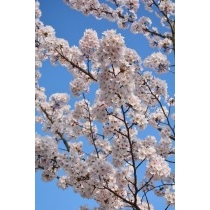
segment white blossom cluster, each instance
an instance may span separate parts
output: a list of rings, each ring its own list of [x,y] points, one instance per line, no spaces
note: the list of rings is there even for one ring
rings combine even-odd
[[[154,1],[152,0],[141,0],[145,7],[145,9],[149,11],[150,12],[154,11],[152,10],[152,6]]]
[[[107,19],[111,21],[116,21],[119,28],[125,29],[129,27],[133,33],[141,33],[145,35],[149,41],[151,45],[162,49],[167,52],[170,52],[174,43],[172,43],[173,37],[174,35],[170,34],[168,29],[168,35],[159,33],[155,27],[150,29],[152,22],[150,18],[145,16],[138,18],[138,10],[140,6],[139,0],[109,0],[113,5],[106,4],[101,2],[97,0],[91,0],[87,1],[83,0],[65,0],[65,3],[72,8],[80,11],[86,15],[92,14],[94,16],[99,19],[103,18]],[[163,1],[155,0],[141,0],[144,5],[145,9],[150,12],[154,12],[159,19],[164,28],[170,28],[174,30],[175,3],[171,0],[161,0]]]
[[[84,56],[85,56],[89,59],[91,60],[94,59],[95,52],[99,47],[99,41],[96,31],[95,31],[91,29],[87,29],[84,33],[84,35],[80,40],[80,49]]]
[[[170,64],[169,61],[168,61],[166,56],[160,52],[157,53],[153,53],[144,60],[144,65],[145,67],[154,69],[156,72],[160,73],[164,73],[168,71],[169,70],[171,69],[169,68]]]
[[[57,149],[57,142],[52,138],[48,136],[44,137],[40,137],[39,135],[36,135],[35,148],[35,154],[36,160],[35,165],[36,169],[41,168],[43,169],[42,176],[43,180],[46,181],[50,181],[56,178],[57,170],[59,168],[56,163]]]
[[[152,24],[152,20],[148,17],[142,16],[139,20],[134,22],[133,24],[132,22],[131,28],[131,32],[136,33],[141,33],[146,34],[148,33],[147,30],[151,25]]]
[[[165,191],[165,197],[164,195],[165,199],[166,197],[167,203],[171,205],[171,204],[174,205],[175,203],[175,194],[174,189],[167,188]]]
[[[136,14],[138,10],[139,6],[139,1],[137,0],[114,0],[116,1],[111,0],[108,2],[111,2],[116,7],[117,5],[117,8],[113,8],[107,4],[103,3],[101,3],[97,0],[87,0],[89,1],[81,0],[65,0],[65,3],[69,6],[75,9],[80,11],[86,15],[90,15],[91,14],[95,16],[95,17],[99,19],[103,18],[107,19],[111,21],[116,21],[120,27],[125,28],[125,25],[130,21],[134,21],[136,18]]]
[[[160,2],[160,6],[159,4],[160,11],[162,11],[166,13],[164,14],[173,15],[174,15],[175,11],[175,3],[170,0],[163,0],[161,1]]]
[[[168,164],[164,159],[164,158],[159,155],[155,154],[150,158],[150,159],[147,165],[146,175],[149,177],[151,177],[152,176],[154,180],[158,180],[163,179],[169,176],[171,171],[171,170]]]
[[[111,64],[115,65],[113,66],[118,66],[122,61],[124,57],[124,52],[125,46],[123,38],[120,34],[116,34],[116,31],[114,30],[109,30],[107,31],[103,32],[104,36],[100,42],[100,46],[97,53],[98,58],[98,62],[100,63],[102,67],[107,67]]]
[[[154,106],[158,104],[162,97],[163,98],[167,101],[168,99],[168,93],[167,89],[168,87],[166,82],[165,81],[155,77],[149,72],[145,71],[142,75],[138,74],[136,75],[135,82],[136,84],[135,93],[146,105],[150,106]]]

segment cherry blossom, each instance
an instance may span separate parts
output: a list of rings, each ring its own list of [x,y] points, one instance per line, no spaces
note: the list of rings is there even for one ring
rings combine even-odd
[[[165,55],[159,52],[158,53],[154,53],[150,56],[145,59],[144,62],[144,66],[148,68],[152,68],[153,69],[159,73],[164,73],[168,71],[169,69],[170,64]]]
[[[37,0],[35,6],[35,91],[36,123],[40,124],[44,134],[35,134],[35,170],[42,170],[42,180],[48,182],[57,179],[57,186],[63,190],[71,188],[82,197],[95,200],[99,205],[94,210],[117,209],[155,210],[156,208],[149,196],[151,192],[166,202],[166,209],[175,204],[175,196],[174,187],[175,183],[174,170],[175,112],[174,114],[175,99],[171,94],[173,88],[165,75],[174,76],[171,71],[173,59],[170,59],[175,51],[174,2],[170,0],[142,0],[143,7],[153,14],[152,18],[141,15],[138,10],[142,6],[138,0],[109,0],[105,1],[91,0],[65,0],[66,5],[87,15],[92,15],[98,19],[102,18],[116,23],[119,28],[128,29],[138,36],[143,35],[151,48],[153,52],[144,57],[140,57],[141,49],[132,49],[127,46],[125,37],[115,29],[109,29],[100,34],[92,29],[86,29],[77,46],[69,44],[67,40],[57,37],[56,31],[51,25],[46,25],[40,20],[42,12],[39,8],[40,4]],[[39,83],[42,76],[42,62],[48,59],[52,65],[61,65],[71,74],[73,79],[69,83],[69,89],[65,92],[57,92],[47,96],[45,88]],[[89,206],[81,206],[79,210],[88,210]],[[160,25],[155,27],[158,20]],[[91,92],[94,85],[95,92]],[[158,27],[162,24],[162,28]]]

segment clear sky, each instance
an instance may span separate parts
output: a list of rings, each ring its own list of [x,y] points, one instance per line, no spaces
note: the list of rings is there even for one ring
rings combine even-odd
[[[51,1],[47,0],[40,0],[42,15],[41,19],[45,25],[50,25],[55,29],[57,37],[67,39],[70,46],[74,45],[78,46],[79,40],[83,35],[86,28],[94,28],[98,33],[98,37],[102,37],[102,32],[109,29],[115,29],[125,37],[125,42],[127,46],[136,50],[143,60],[155,50],[150,48],[146,39],[141,35],[135,35],[130,32],[129,29],[125,30],[118,29],[115,23],[110,22],[106,20],[98,20],[91,16],[85,16],[81,13],[70,8],[64,4],[62,0],[55,0]],[[56,186],[56,180],[48,183],[42,181],[41,179],[40,172],[36,172],[36,186],[35,190],[36,202],[36,210],[77,210],[80,205],[87,204],[90,208],[95,204],[93,200],[84,199],[74,193],[72,189],[62,190]],[[41,70],[42,76],[40,80],[40,86],[44,86],[46,89],[46,94],[49,96],[54,93],[59,92],[66,92],[70,95],[69,84],[72,78],[69,72],[64,68],[59,65],[55,67],[50,65],[49,61],[45,61]],[[174,74],[161,75],[161,79],[166,79],[170,82],[169,89],[169,94],[173,97],[174,89]],[[164,209],[163,206],[164,202],[157,199],[155,201],[157,210]],[[152,15],[149,13],[145,13],[143,8],[141,9],[142,15]],[[38,133],[43,133],[38,125],[36,129]],[[73,107],[73,100],[70,100],[71,107]],[[173,65],[174,60],[171,61]],[[146,132],[145,136],[149,134]],[[168,208],[171,210],[175,208]],[[73,98],[72,94],[70,98]]]
[[[34,1],[23,0],[21,1],[2,1],[0,17],[1,21],[1,70],[0,85],[1,101],[0,105],[1,117],[1,141],[0,154],[1,170],[1,196],[0,209],[19,209],[23,210],[34,209],[34,106]],[[209,106],[209,55],[208,50],[210,46],[208,29],[209,21],[209,9],[208,5],[209,1],[205,0],[201,2],[192,2],[180,0],[176,0],[176,118],[177,137],[176,146],[176,209],[206,209],[209,205],[209,196],[208,189],[210,188],[209,177],[209,125],[208,121],[210,117]],[[36,210],[54,210],[77,209],[77,207],[73,207],[75,200],[68,199],[73,196],[66,191],[62,191],[57,188],[54,183],[43,183],[36,181],[36,200],[37,206]],[[46,9],[51,7],[55,8],[54,4],[59,4],[64,6],[61,0],[41,0],[42,6],[45,4],[43,15],[44,20],[49,18]],[[70,25],[71,17],[63,30],[74,32],[71,28],[72,22]],[[54,15],[56,20],[62,13]],[[49,76],[55,72],[53,66]],[[144,55],[144,50],[141,50],[140,56]],[[69,38],[71,34],[65,33]],[[56,82],[55,78],[51,86]],[[47,189],[49,185],[53,187]],[[50,192],[54,189],[54,193]],[[86,24],[87,19],[83,24]]]

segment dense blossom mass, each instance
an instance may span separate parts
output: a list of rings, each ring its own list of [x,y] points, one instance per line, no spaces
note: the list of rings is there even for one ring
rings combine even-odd
[[[152,194],[165,201],[164,209],[170,209],[175,203],[174,150],[175,134],[175,116],[174,112],[175,100],[174,95],[169,95],[168,88],[173,89],[168,81],[161,78],[167,74],[174,74],[173,64],[174,60],[168,58],[173,56],[175,52],[175,23],[174,16],[175,5],[173,0],[110,0],[106,1],[90,0],[65,0],[64,2],[70,7],[87,15],[92,15],[99,19],[103,18],[117,23],[118,27],[125,29],[130,29],[131,33],[142,34],[154,50],[148,57],[142,59],[136,50],[127,47],[123,36],[113,29],[105,31],[101,35],[92,29],[87,29],[79,42],[79,46],[69,46],[68,41],[57,37],[54,28],[45,24],[40,20],[41,12],[39,8],[40,3],[36,0],[35,15],[35,53],[36,57],[35,92],[36,122],[42,125],[42,129],[47,135],[36,134],[35,143],[35,164],[36,170],[42,170],[42,177],[44,181],[58,180],[57,186],[63,189],[72,188],[83,197],[94,199],[99,205],[94,210],[118,210],[123,209],[148,210],[158,209],[153,205]],[[58,64],[65,67],[74,76],[69,85],[72,96],[66,93],[55,93],[50,96],[46,96],[45,89],[38,84],[41,76],[42,62],[48,58],[53,65]],[[90,102],[87,98],[92,86],[96,87],[94,102]],[[140,7],[150,12],[152,19],[138,12]],[[69,100],[75,100],[74,107],[69,104]],[[88,210],[88,206],[81,206],[80,210]],[[155,17],[155,24],[159,21],[158,27],[152,25]]]

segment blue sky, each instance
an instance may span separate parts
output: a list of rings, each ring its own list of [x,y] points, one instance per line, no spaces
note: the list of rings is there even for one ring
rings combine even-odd
[[[42,15],[41,19],[45,25],[50,25],[56,30],[56,36],[68,40],[70,46],[74,45],[78,46],[79,40],[83,35],[86,28],[94,28],[98,33],[98,37],[102,37],[102,32],[109,29],[115,29],[125,37],[125,42],[127,46],[136,50],[143,60],[155,50],[150,48],[146,38],[141,35],[132,34],[129,30],[122,30],[117,28],[116,23],[113,23],[106,20],[97,20],[92,16],[85,16],[81,13],[70,8],[64,4],[62,0],[54,0],[52,1],[40,0]],[[76,194],[70,189],[63,191],[56,186],[56,180],[48,183],[42,181],[41,179],[40,172],[37,172],[35,178],[36,185],[35,189],[36,205],[36,210],[77,210],[81,204],[86,204],[90,207],[94,206],[94,201],[82,198]],[[69,82],[71,81],[72,77],[67,70],[59,65],[55,67],[50,65],[49,61],[45,61],[41,70],[42,76],[40,80],[40,86],[44,86],[46,89],[46,94],[49,96],[56,92],[66,92],[70,95],[69,86]],[[170,84],[169,92],[171,96],[173,96],[174,90],[174,74],[161,75],[161,79],[167,79]],[[156,207],[161,206],[165,203],[156,199]],[[143,7],[140,11],[142,15],[152,15],[149,13],[145,13]],[[37,132],[43,133],[38,125],[36,128]],[[71,107],[73,107],[73,100],[70,100]],[[87,97],[91,99],[92,95],[91,95]],[[70,98],[73,98],[72,94]]]
[[[0,159],[2,171],[0,176],[2,181],[0,190],[1,196],[0,209],[19,209],[23,210],[34,209],[34,150],[34,1],[22,0],[24,1],[2,1],[1,5],[2,9],[0,14],[2,31],[0,35],[1,39],[1,80],[0,85],[1,101],[0,105],[1,115],[1,146]],[[210,188],[209,177],[209,125],[208,120],[210,116],[208,109],[209,99],[209,54],[207,50],[210,48],[209,35],[205,30],[209,23],[209,12],[208,1],[205,0],[200,3],[189,3],[189,1],[176,0],[176,114],[176,125],[177,131],[176,152],[176,209],[205,209],[209,204],[209,194],[205,191]],[[52,198],[47,189],[48,183],[37,184],[36,189],[42,186],[40,196],[44,198],[47,194],[51,199],[45,201],[51,203],[44,210],[53,210],[54,200],[60,200],[66,196],[65,190],[60,197],[56,194]],[[45,0],[46,4],[52,5],[59,2],[62,4],[62,0],[56,1]],[[64,199],[68,204],[72,204],[72,201]],[[55,187],[56,192],[60,191]],[[44,202],[41,206],[45,206]]]

